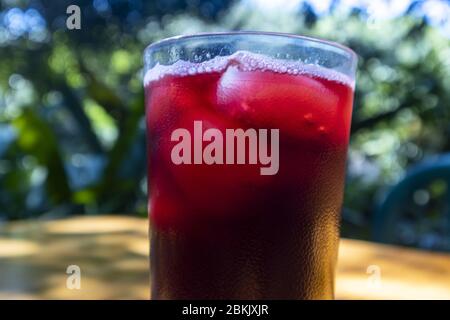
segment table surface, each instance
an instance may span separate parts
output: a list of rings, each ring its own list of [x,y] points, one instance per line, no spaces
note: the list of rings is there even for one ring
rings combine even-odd
[[[148,256],[149,251],[147,233],[148,225],[145,219],[122,216],[102,216],[100,217],[80,217],[50,221],[32,221],[8,223],[0,226],[0,299],[149,299]],[[450,255],[421,251],[346,239],[341,239],[336,284],[336,299],[450,299]],[[81,271],[81,289],[68,289],[66,284],[69,276],[66,272],[69,265],[79,266]]]

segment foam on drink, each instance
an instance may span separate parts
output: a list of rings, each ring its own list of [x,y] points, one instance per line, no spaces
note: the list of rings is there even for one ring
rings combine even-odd
[[[144,77],[144,86],[146,86],[151,82],[159,80],[167,76],[183,76],[201,74],[216,72],[221,72],[231,66],[236,66],[241,71],[269,71],[282,74],[286,73],[294,75],[308,75],[342,83],[353,88],[354,88],[354,81],[344,74],[333,70],[327,69],[316,64],[308,64],[301,61],[288,60],[278,59],[246,51],[239,51],[229,56],[219,56],[204,62],[198,63],[180,60],[169,66],[165,65],[157,64],[152,68],[147,71]]]

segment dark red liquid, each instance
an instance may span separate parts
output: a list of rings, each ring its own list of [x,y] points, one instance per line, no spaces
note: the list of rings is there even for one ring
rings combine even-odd
[[[339,235],[340,210],[342,202],[346,156],[349,134],[353,92],[349,84],[325,72],[295,72],[299,70],[267,70],[244,68],[238,60],[230,58],[226,66],[219,70],[201,73],[167,74],[146,84],[149,169],[149,180],[151,235],[151,275],[153,299],[325,299],[333,297],[334,274]],[[176,143],[171,141],[171,133],[179,127],[193,131],[193,121],[202,120],[204,129],[217,127],[225,136],[225,129],[248,128],[279,129],[279,172],[274,175],[260,175],[260,164],[206,165],[175,165],[171,160],[171,151]]]

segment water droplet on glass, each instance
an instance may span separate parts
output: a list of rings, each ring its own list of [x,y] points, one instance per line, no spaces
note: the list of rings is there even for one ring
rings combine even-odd
[[[305,114],[303,118],[306,123],[306,124],[311,125],[314,123],[313,117],[312,113],[308,113],[306,114]]]
[[[319,134],[324,135],[328,133],[328,132],[325,126],[319,126],[318,129]]]

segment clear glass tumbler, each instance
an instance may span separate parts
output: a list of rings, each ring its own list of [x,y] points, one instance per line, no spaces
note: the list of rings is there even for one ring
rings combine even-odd
[[[356,56],[353,51],[336,43],[294,35],[257,32],[237,32],[231,33],[203,34],[166,39],[151,45],[145,50],[145,80],[147,129],[148,135],[149,210],[151,245],[151,283],[153,299],[332,299],[334,292],[334,277],[339,237],[340,212],[342,204],[346,157],[350,130],[356,63]]]

